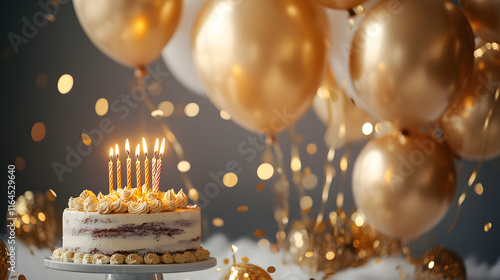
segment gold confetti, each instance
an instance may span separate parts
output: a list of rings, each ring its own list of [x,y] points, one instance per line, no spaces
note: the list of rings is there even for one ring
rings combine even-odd
[[[493,223],[489,222],[485,224],[484,227],[484,231],[487,232],[492,228],[492,224]]]
[[[225,266],[226,265],[229,263],[229,259],[225,258],[223,262],[224,262]]]
[[[273,266],[269,266],[267,269],[267,272],[270,273],[274,273],[276,270],[277,269]]]
[[[265,183],[261,183],[257,185],[257,191],[261,191],[265,186]]]
[[[58,90],[61,94],[66,94],[72,89],[74,82],[73,78],[72,76],[68,74],[64,74],[59,78],[57,86]]]
[[[45,125],[41,122],[36,122],[32,127],[31,131],[31,135],[32,139],[36,142],[39,142],[44,139],[44,138],[46,134],[46,130]]]
[[[381,258],[377,258],[375,261],[377,263],[379,263],[383,260]]]
[[[462,193],[458,200],[458,205],[461,206],[464,201],[466,197],[466,193],[464,193],[466,192]]]
[[[238,251],[238,247],[236,245],[232,244],[231,247],[232,252],[235,253]]]
[[[91,145],[92,142],[90,137],[87,134],[83,133],[82,132],[81,136],[83,143],[88,146]]]
[[[19,157],[16,157],[14,164],[17,170],[20,171],[24,170],[25,166],[25,161],[23,157],[17,156]]]
[[[245,256],[240,259],[245,263],[248,263],[249,262],[249,258]]]
[[[470,175],[468,181],[468,185],[469,187],[472,186],[472,185],[474,182],[477,176],[477,172],[475,169]]]
[[[224,224],[224,220],[221,218],[215,218],[212,220],[212,224],[216,227],[222,227]]]
[[[55,201],[55,200],[57,196],[57,195],[52,189],[48,189],[50,190],[47,190],[45,196],[46,194],[46,198],[50,201]]]
[[[476,185],[475,183],[474,190],[477,195],[482,195],[484,190],[483,185],[481,183],[477,183]]]
[[[258,238],[262,238],[265,234],[265,231],[261,229],[258,229],[254,231],[254,236]]]
[[[216,270],[216,272],[220,272],[221,270],[221,268],[219,266]]]
[[[109,107],[109,104],[106,98],[100,98],[96,101],[95,106],[95,110],[96,114],[100,116],[104,116],[108,111]]]
[[[247,212],[249,208],[247,207],[249,206],[243,205],[242,205],[238,207],[237,210],[239,212]]]
[[[316,144],[312,143],[310,143],[306,146],[306,150],[308,154],[313,155],[317,152],[317,148]]]
[[[430,269],[434,268],[435,263],[433,262],[435,261],[430,261],[428,264],[428,268]]]

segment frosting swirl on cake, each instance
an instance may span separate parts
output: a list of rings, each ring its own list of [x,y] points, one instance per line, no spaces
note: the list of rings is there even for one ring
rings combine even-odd
[[[175,204],[177,208],[186,208],[188,204],[188,199],[186,195],[185,194],[182,189],[177,193],[177,194],[175,197]]]
[[[148,213],[149,209],[147,202],[140,200],[136,202],[134,201],[129,201],[128,206],[128,212],[134,214],[139,214]]]
[[[136,254],[130,254],[126,257],[125,262],[125,263],[130,264],[139,264],[143,263],[143,257],[140,256]]]
[[[182,189],[176,194],[173,189],[163,192],[155,192],[151,190],[143,192],[135,188],[130,190],[124,189],[120,189],[108,195],[104,195],[100,192],[97,196],[92,192],[88,190],[83,191],[77,198],[70,197],[68,201],[68,207],[70,210],[86,212],[97,212],[101,214],[122,213],[127,212],[135,214],[139,214],[165,212],[175,211],[177,209],[190,209],[197,208],[197,205],[188,205],[188,198]]]
[[[120,254],[116,253],[118,254],[113,254],[110,259],[110,264],[123,264],[125,260],[125,256],[122,254]]]
[[[147,264],[156,264],[160,263],[160,258],[157,254],[149,253],[144,256],[144,263]]]

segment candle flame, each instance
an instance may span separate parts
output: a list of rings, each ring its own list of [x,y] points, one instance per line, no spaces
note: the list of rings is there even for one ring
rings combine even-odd
[[[154,155],[155,157],[158,153],[159,140],[160,139],[156,138],[154,149]]]
[[[115,151],[117,159],[119,159],[119,148],[117,144],[115,144]]]
[[[137,159],[139,158],[140,148],[140,144],[138,144],[136,148],[135,154]]]
[[[147,156],[148,153],[146,141],[144,137],[142,139],[142,143],[145,156]]]
[[[113,154],[113,147],[112,149],[111,147],[109,156],[110,162],[112,160],[114,152]]]
[[[165,138],[163,138],[160,149],[160,156],[161,158],[164,152],[165,146]]]
[[[128,157],[130,154],[130,148],[129,141],[130,140],[126,139],[125,147],[125,151],[126,151]]]

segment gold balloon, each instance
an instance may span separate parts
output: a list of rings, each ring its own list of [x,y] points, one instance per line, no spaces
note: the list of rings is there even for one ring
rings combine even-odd
[[[427,251],[416,266],[415,269],[415,279],[426,280],[453,280],[466,279],[466,269],[462,258],[454,252],[441,246],[437,246]]]
[[[445,0],[404,0],[398,1],[384,0],[369,10],[353,37],[350,55],[350,74],[357,93],[376,118],[390,121],[398,128],[418,127],[438,120],[447,107],[454,101],[466,84],[472,72],[473,64],[474,38],[466,18],[452,2]]]
[[[121,64],[131,67],[143,67],[158,58],[162,50],[173,35],[179,22],[182,8],[182,0],[140,0],[73,0],[75,11],[79,21],[85,32],[95,46],[108,56]]]
[[[419,235],[429,230],[439,222],[448,210],[454,194],[456,178],[453,156],[449,152],[446,146],[433,140],[430,136],[414,132],[403,134],[395,133],[370,140],[362,150],[354,165],[352,183],[354,199],[357,205],[367,217],[367,221],[382,233],[392,237],[404,238]]]
[[[472,28],[478,36],[490,42],[500,42],[500,0],[460,0],[459,2],[466,16],[470,23]]]
[[[339,10],[348,10],[353,9],[353,8],[366,2],[366,0],[312,0],[326,7]]]
[[[364,134],[362,130],[363,125],[368,122],[374,124],[375,120],[360,108],[354,104],[348,96],[338,86],[331,70],[327,69],[322,85],[318,90],[317,94],[313,102],[313,107],[315,112],[318,117],[327,127],[325,134],[325,141],[328,147],[333,144],[335,149],[342,147],[346,143],[353,143],[364,139],[368,139],[369,136]]]
[[[326,58],[327,19],[323,10],[315,4],[301,0],[210,0],[202,7],[193,30],[192,51],[196,70],[207,92],[209,98],[218,108],[226,110],[235,122],[249,130],[260,133],[273,134],[282,130],[299,119],[309,108],[321,81]]]
[[[262,280],[272,280],[271,276],[267,272],[261,268],[255,265],[244,263],[236,264],[231,266],[227,272],[222,278],[224,280]]]
[[[495,93],[498,88],[500,80],[500,51],[490,50],[486,50],[481,57],[476,58],[473,76],[466,88],[457,101],[446,111],[441,120],[441,127],[447,143],[454,153],[463,158],[474,160],[481,160],[484,154],[485,159],[493,158],[500,155],[500,100],[495,102]],[[484,131],[483,129],[489,110],[493,109],[488,125]]]
[[[10,272],[8,269],[9,268],[9,264],[10,258],[8,254],[9,254],[7,247],[4,242],[0,239],[0,280],[6,280],[9,278]]]

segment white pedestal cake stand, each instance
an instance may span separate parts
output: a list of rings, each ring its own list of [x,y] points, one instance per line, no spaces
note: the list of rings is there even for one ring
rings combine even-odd
[[[56,261],[51,260],[49,256],[44,259],[44,266],[48,268],[63,271],[100,274],[105,274],[105,280],[164,280],[163,273],[187,272],[192,271],[202,270],[214,267],[217,263],[216,259],[212,257],[207,260],[203,261],[179,264],[163,264],[149,265],[145,264],[137,265],[133,265],[123,264],[119,265],[101,264],[85,264]]]

